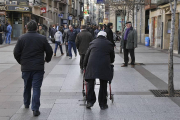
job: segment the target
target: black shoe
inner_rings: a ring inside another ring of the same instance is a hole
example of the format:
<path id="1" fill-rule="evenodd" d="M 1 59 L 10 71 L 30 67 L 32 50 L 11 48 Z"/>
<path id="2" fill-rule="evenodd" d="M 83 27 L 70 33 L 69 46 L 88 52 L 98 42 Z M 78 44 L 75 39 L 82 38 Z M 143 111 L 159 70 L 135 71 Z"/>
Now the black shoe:
<path id="1" fill-rule="evenodd" d="M 34 112 L 33 110 L 33 115 L 35 116 L 39 116 L 40 115 L 40 111 L 39 110 L 35 110 Z"/>
<path id="2" fill-rule="evenodd" d="M 108 108 L 108 105 L 107 104 L 105 105 L 100 106 L 101 110 L 104 110 Z"/>
<path id="3" fill-rule="evenodd" d="M 27 110 L 29 107 L 29 105 L 24 105 L 24 106 Z"/>
<path id="4" fill-rule="evenodd" d="M 90 108 L 89 109 L 93 106 L 93 103 L 88 102 L 86 106 L 86 108 Z"/>

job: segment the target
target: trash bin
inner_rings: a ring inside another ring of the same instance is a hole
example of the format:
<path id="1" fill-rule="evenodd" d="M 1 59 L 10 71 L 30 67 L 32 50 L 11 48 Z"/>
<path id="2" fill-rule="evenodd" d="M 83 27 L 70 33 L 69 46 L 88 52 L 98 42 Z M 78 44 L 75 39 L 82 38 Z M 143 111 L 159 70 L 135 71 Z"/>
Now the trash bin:
<path id="1" fill-rule="evenodd" d="M 145 39 L 145 46 L 150 46 L 150 39 L 151 38 L 147 37 Z"/>
<path id="2" fill-rule="evenodd" d="M 2 44 L 3 43 L 2 38 L 2 33 L 0 33 L 0 44 Z"/>

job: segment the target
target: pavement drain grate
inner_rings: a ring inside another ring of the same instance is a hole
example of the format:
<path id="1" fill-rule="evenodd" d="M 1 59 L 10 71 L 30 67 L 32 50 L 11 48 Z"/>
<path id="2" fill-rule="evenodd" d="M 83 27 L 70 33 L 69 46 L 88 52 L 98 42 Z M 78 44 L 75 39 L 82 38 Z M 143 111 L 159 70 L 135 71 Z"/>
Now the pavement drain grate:
<path id="1" fill-rule="evenodd" d="M 166 90 L 150 90 L 154 95 L 156 97 L 171 97 L 173 96 L 169 96 L 168 91 Z M 175 94 L 174 97 L 180 97 L 180 90 L 175 90 Z"/>

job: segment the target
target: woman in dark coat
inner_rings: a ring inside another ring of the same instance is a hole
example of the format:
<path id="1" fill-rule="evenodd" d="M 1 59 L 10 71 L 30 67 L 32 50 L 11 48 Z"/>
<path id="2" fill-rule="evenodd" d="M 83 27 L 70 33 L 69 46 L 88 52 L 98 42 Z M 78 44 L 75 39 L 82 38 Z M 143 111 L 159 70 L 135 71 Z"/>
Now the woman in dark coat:
<path id="1" fill-rule="evenodd" d="M 85 79 L 88 83 L 88 89 L 87 102 L 87 106 L 85 107 L 89 108 L 92 107 L 96 100 L 96 98 L 94 90 L 94 83 L 96 78 L 98 78 L 100 79 L 100 83 L 99 98 L 98 97 L 100 107 L 101 109 L 105 109 L 108 108 L 107 101 L 107 97 L 106 99 L 107 93 L 107 82 L 112 80 L 113 76 L 112 68 L 111 67 L 111 63 L 115 62 L 114 61 L 115 56 L 114 51 L 114 47 L 112 43 L 105 37 L 107 36 L 106 32 L 102 31 L 101 30 L 98 34 L 98 35 L 97 39 L 96 39 L 91 42 L 86 54 L 84 61 L 84 68 L 86 68 Z"/>

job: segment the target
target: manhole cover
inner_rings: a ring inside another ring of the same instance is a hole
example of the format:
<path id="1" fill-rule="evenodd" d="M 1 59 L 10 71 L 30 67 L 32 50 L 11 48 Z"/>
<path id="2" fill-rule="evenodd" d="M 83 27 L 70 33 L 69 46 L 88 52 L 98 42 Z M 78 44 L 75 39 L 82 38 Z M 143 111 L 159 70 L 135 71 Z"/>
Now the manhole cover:
<path id="1" fill-rule="evenodd" d="M 168 91 L 166 90 L 150 90 L 154 95 L 156 97 L 171 97 L 173 96 L 169 96 Z M 174 97 L 180 97 L 180 90 L 175 90 L 175 94 Z"/>

